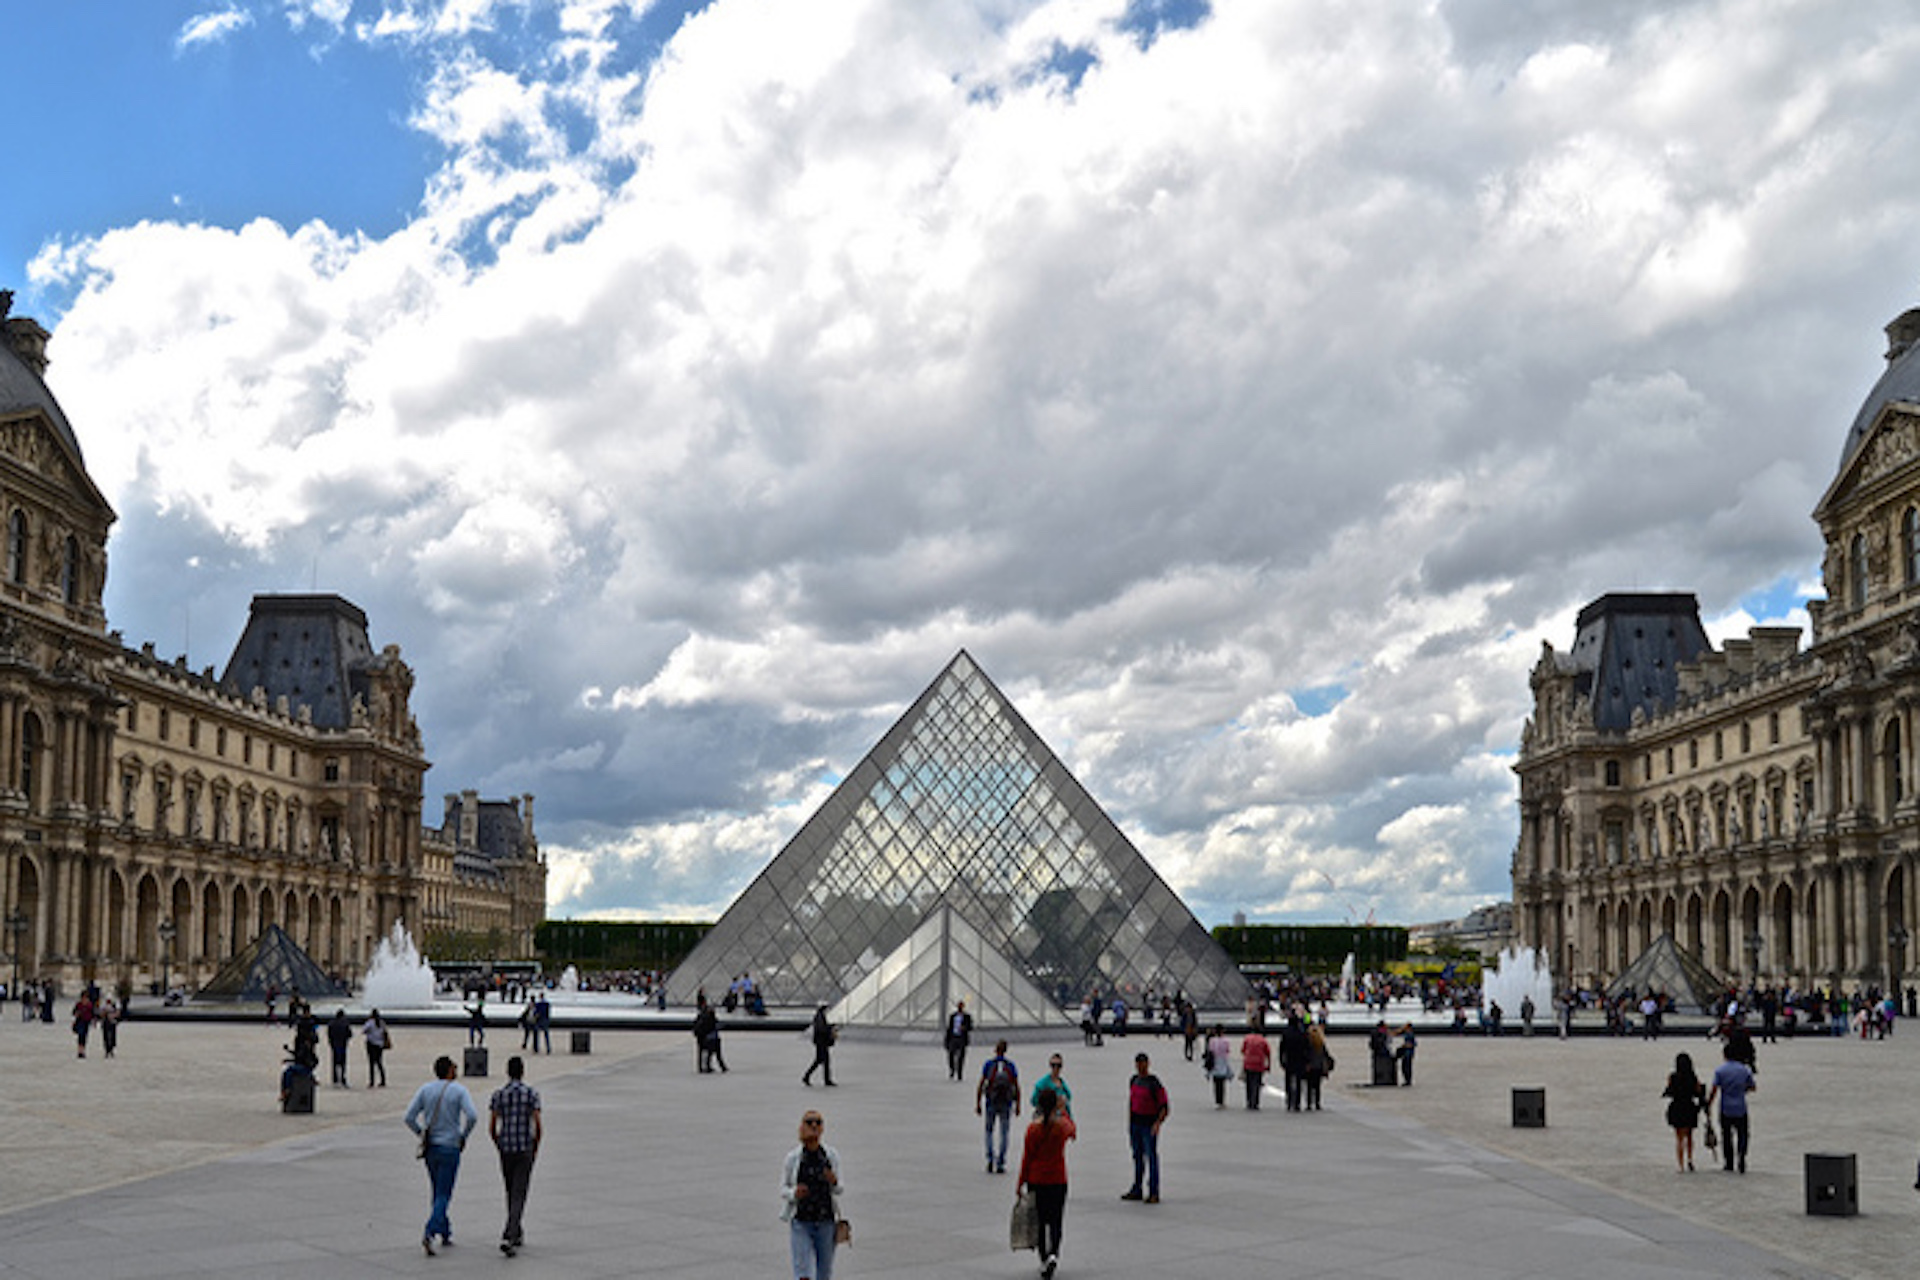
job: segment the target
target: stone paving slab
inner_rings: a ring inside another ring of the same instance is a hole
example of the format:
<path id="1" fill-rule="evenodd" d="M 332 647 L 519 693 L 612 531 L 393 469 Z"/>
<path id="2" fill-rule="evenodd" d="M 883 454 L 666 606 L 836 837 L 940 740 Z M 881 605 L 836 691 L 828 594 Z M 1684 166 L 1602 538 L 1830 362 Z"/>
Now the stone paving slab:
<path id="1" fill-rule="evenodd" d="M 803 1088 L 797 1078 L 811 1051 L 796 1034 L 737 1034 L 727 1040 L 728 1074 L 699 1076 L 685 1033 L 596 1031 L 591 1055 L 529 1058 L 529 1077 L 546 1098 L 550 1140 L 535 1173 L 525 1253 L 510 1262 L 493 1249 L 502 1205 L 497 1167 L 483 1138 L 470 1147 L 453 1210 L 459 1247 L 431 1260 L 418 1250 L 427 1186 L 398 1116 L 435 1055 L 465 1046 L 459 1028 L 410 1028 L 389 1059 L 390 1089 L 320 1089 L 316 1117 L 281 1116 L 272 1101 L 284 1028 L 133 1024 L 115 1061 L 75 1060 L 65 1030 L 0 1021 L 0 1242 L 0 1277 L 469 1275 L 758 1277 L 785 1273 L 785 1230 L 776 1220 L 778 1171 L 803 1107 L 819 1105 L 844 1160 L 857 1245 L 841 1255 L 840 1276 L 1031 1276 L 1033 1257 L 1004 1247 L 1012 1177 L 985 1175 L 970 1087 L 948 1083 L 937 1045 L 860 1041 L 836 1051 L 839 1089 Z M 1763 1046 L 1751 1174 L 1675 1174 L 1658 1094 L 1677 1043 L 1427 1035 L 1413 1090 L 1354 1089 L 1341 1079 L 1364 1059 L 1351 1042 L 1321 1114 L 1288 1115 L 1272 1095 L 1259 1113 L 1213 1108 L 1207 1085 L 1173 1041 L 1016 1044 L 1014 1058 L 1031 1075 L 1055 1046 L 1065 1053 L 1084 1135 L 1075 1145 L 1061 1276 L 1214 1276 L 1275 1271 L 1321 1276 L 1483 1278 L 1905 1275 L 1916 1250 L 1913 1109 L 1905 1093 L 1920 1040 Z M 1121 1204 L 1128 1169 L 1122 1100 L 1133 1049 L 1144 1043 L 1174 1095 L 1165 1141 L 1165 1204 Z M 1805 1218 L 1798 1164 L 1808 1142 L 1860 1153 L 1864 1214 L 1852 1220 Z M 1549 1129 L 1512 1130 L 1507 1089 L 1516 1082 L 1547 1086 Z M 472 1083 L 479 1100 L 502 1081 L 509 1045 L 495 1035 L 492 1078 Z M 1685 1041 L 1704 1066 L 1713 1046 Z"/>

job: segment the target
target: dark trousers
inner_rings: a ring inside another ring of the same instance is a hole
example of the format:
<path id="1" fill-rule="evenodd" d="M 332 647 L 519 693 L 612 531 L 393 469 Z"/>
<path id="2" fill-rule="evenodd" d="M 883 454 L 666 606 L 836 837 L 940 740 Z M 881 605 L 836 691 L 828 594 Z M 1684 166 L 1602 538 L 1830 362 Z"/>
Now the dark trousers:
<path id="1" fill-rule="evenodd" d="M 1305 1105 L 1307 1109 L 1321 1110 L 1321 1091 L 1323 1076 L 1319 1073 L 1311 1073 L 1304 1076 L 1305 1088 Z"/>
<path id="2" fill-rule="evenodd" d="M 1147 1193 L 1155 1196 L 1159 1195 L 1160 1167 L 1157 1145 L 1157 1135 L 1154 1131 L 1155 1116 L 1129 1116 L 1129 1134 L 1133 1165 L 1133 1180 L 1131 1191 L 1138 1193 L 1142 1188 L 1143 1173 L 1147 1180 Z"/>
<path id="3" fill-rule="evenodd" d="M 1303 1077 L 1300 1073 L 1285 1069 L 1283 1083 L 1286 1109 L 1291 1112 L 1301 1111 L 1302 1106 L 1302 1089 Z"/>
<path id="4" fill-rule="evenodd" d="M 1043 1260 L 1057 1256 L 1061 1245 L 1065 1204 L 1068 1190 L 1067 1184 L 1029 1184 L 1029 1191 L 1033 1194 L 1039 1225 L 1038 1255 Z"/>
<path id="5" fill-rule="evenodd" d="M 1736 1168 L 1736 1159 L 1739 1168 L 1744 1170 L 1749 1142 L 1749 1115 L 1728 1116 L 1723 1112 L 1720 1117 L 1722 1129 L 1724 1167 L 1729 1170 Z"/>
<path id="6" fill-rule="evenodd" d="M 117 1022 L 102 1020 L 101 1025 L 101 1040 L 104 1053 L 106 1057 L 114 1057 L 117 1045 Z"/>
<path id="7" fill-rule="evenodd" d="M 345 1086 L 349 1084 L 346 1052 L 344 1048 L 333 1051 L 331 1065 L 331 1083 L 340 1086 Z"/>
<path id="8" fill-rule="evenodd" d="M 1246 1093 L 1246 1104 L 1248 1109 L 1257 1110 L 1260 1106 L 1261 1092 L 1265 1073 L 1260 1071 L 1243 1070 Z"/>
<path id="9" fill-rule="evenodd" d="M 952 1079 L 961 1081 L 964 1077 L 965 1062 L 968 1046 L 965 1041 L 950 1040 L 946 1046 L 948 1070 Z"/>
<path id="10" fill-rule="evenodd" d="M 1211 1080 L 1216 1107 L 1224 1106 L 1225 1093 L 1227 1081 L 1227 1077 L 1217 1076 L 1211 1076 Z"/>
<path id="11" fill-rule="evenodd" d="M 507 1214 L 502 1236 L 504 1242 L 518 1245 L 523 1241 L 522 1218 L 535 1159 L 532 1152 L 516 1153 L 500 1151 L 500 1161 L 506 1197 Z"/>
<path id="12" fill-rule="evenodd" d="M 816 1043 L 814 1059 L 803 1075 L 803 1081 L 810 1081 L 815 1069 L 823 1070 L 825 1084 L 832 1085 L 830 1046 Z"/>
<path id="13" fill-rule="evenodd" d="M 387 1082 L 383 1059 L 385 1047 L 370 1045 L 367 1048 L 369 1079 L 369 1088 L 373 1087 L 377 1076 L 378 1085 L 385 1086 Z"/>

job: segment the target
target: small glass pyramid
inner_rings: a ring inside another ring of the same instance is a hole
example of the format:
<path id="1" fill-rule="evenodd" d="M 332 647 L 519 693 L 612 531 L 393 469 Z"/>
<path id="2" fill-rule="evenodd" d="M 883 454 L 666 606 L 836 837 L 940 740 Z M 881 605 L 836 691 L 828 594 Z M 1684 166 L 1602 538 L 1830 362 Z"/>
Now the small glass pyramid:
<path id="1" fill-rule="evenodd" d="M 1238 1008 L 1250 991 L 1234 963 L 964 650 L 958 654 L 734 903 L 668 981 L 669 999 L 690 1004 L 701 989 L 716 1000 L 735 977 L 748 973 L 770 1004 L 830 1006 L 855 989 L 944 907 L 1058 1008 L 1089 994 L 1185 994 L 1203 1008 Z"/>
<path id="2" fill-rule="evenodd" d="M 950 907 L 942 907 L 871 971 L 830 1011 L 829 1021 L 842 1026 L 938 1030 L 944 1027 L 957 1002 L 964 1000 L 979 1029 L 1072 1028 L 1073 1022 L 1050 997 L 1033 985 L 1014 962 L 1002 955 Z"/>
<path id="3" fill-rule="evenodd" d="M 1707 1014 L 1727 987 L 1700 961 L 1682 950 L 1670 933 L 1663 933 L 1605 989 L 1609 999 L 1629 993 L 1642 997 L 1650 992 L 1670 996 L 1679 1012 Z"/>
<path id="4" fill-rule="evenodd" d="M 269 924 L 250 946 L 232 956 L 195 994 L 195 1000 L 261 1001 L 270 988 L 283 997 L 296 992 L 312 998 L 340 994 L 337 987 L 311 958 L 278 924 Z"/>

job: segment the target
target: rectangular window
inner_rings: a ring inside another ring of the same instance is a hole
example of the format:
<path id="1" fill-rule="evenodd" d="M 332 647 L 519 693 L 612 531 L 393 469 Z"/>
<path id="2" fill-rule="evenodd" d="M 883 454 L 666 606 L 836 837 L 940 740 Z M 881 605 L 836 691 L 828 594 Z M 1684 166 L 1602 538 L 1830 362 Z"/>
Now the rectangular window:
<path id="1" fill-rule="evenodd" d="M 1675 757 L 1673 748 L 1670 746 L 1665 749 L 1665 771 L 1668 776 L 1674 775 L 1675 770 Z"/>
<path id="2" fill-rule="evenodd" d="M 1643 757 L 1643 781 L 1651 781 L 1653 774 L 1653 759 L 1651 753 L 1646 753 Z"/>
<path id="3" fill-rule="evenodd" d="M 1777 745 L 1780 741 L 1780 717 L 1778 712 L 1769 714 L 1769 735 L 1771 743 Z"/>
<path id="4" fill-rule="evenodd" d="M 157 734 L 158 739 L 164 742 L 169 738 L 170 730 L 170 714 L 167 709 L 163 708 L 159 711 Z"/>
<path id="5" fill-rule="evenodd" d="M 242 742 L 242 762 L 251 765 L 253 757 L 253 744 L 250 734 L 244 734 Z"/>
<path id="6" fill-rule="evenodd" d="M 1691 739 L 1688 744 L 1689 748 L 1688 755 L 1690 769 L 1697 769 L 1699 765 L 1699 739 Z"/>
<path id="7" fill-rule="evenodd" d="M 227 731 L 225 727 L 219 727 L 216 732 L 216 754 L 221 757 L 226 756 L 227 742 Z"/>
<path id="8" fill-rule="evenodd" d="M 200 724 L 197 718 L 190 718 L 188 734 L 188 746 L 191 751 L 199 749 Z"/>
<path id="9" fill-rule="evenodd" d="M 126 727 L 129 732 L 137 731 L 138 725 L 138 707 L 137 703 L 130 702 L 126 709 Z"/>
<path id="10" fill-rule="evenodd" d="M 1751 724 L 1743 721 L 1740 727 L 1740 749 L 1743 754 L 1751 752 Z"/>
<path id="11" fill-rule="evenodd" d="M 1713 736 L 1714 761 L 1718 762 L 1724 759 L 1724 744 L 1722 731 L 1716 730 Z"/>
<path id="12" fill-rule="evenodd" d="M 270 771 L 276 767 L 277 744 L 269 743 L 267 750 L 267 769 Z"/>
<path id="13" fill-rule="evenodd" d="M 1621 784 L 1621 767 L 1619 762 L 1615 760 L 1607 760 L 1604 765 L 1604 782 L 1606 786 L 1618 788 Z"/>
<path id="14" fill-rule="evenodd" d="M 338 758 L 330 757 L 324 761 L 323 770 L 323 780 L 327 782 L 338 782 L 340 778 L 340 770 Z"/>

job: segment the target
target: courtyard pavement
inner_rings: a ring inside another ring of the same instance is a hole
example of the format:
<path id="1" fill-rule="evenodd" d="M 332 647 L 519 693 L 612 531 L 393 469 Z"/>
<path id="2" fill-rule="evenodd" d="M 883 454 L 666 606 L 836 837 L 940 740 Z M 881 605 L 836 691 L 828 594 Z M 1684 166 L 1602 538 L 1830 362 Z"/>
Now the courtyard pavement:
<path id="1" fill-rule="evenodd" d="M 845 1166 L 845 1208 L 857 1235 L 835 1270 L 841 1277 L 1029 1277 L 1034 1256 L 1005 1248 L 1012 1177 L 985 1174 L 971 1085 L 948 1083 L 937 1043 L 855 1040 L 836 1049 L 836 1089 L 800 1085 L 810 1048 L 793 1032 L 737 1032 L 726 1039 L 729 1074 L 697 1075 L 685 1032 L 595 1030 L 590 1054 L 529 1057 L 528 1077 L 545 1099 L 548 1139 L 534 1176 L 524 1252 L 511 1261 L 496 1251 L 503 1202 L 497 1165 L 482 1134 L 470 1145 L 452 1210 L 458 1246 L 430 1259 L 418 1247 L 428 1188 L 399 1115 L 437 1053 L 459 1056 L 466 1036 L 458 1027 L 400 1028 L 385 1090 L 368 1090 L 356 1040 L 350 1089 L 320 1088 L 315 1116 L 283 1116 L 273 1100 L 285 1029 L 243 1024 L 128 1023 L 116 1059 L 77 1059 L 65 1026 L 22 1025 L 9 1004 L 0 1028 L 0 1277 L 786 1276 L 786 1230 L 777 1220 L 779 1168 L 804 1107 L 819 1106 Z M 1016 1042 L 1012 1055 L 1029 1078 L 1063 1050 L 1079 1123 L 1060 1275 L 1122 1277 L 1277 1275 L 1448 1279 L 1906 1275 L 1920 1250 L 1920 1197 L 1913 1189 L 1920 1120 L 1912 1101 L 1920 1034 L 1880 1042 L 1819 1039 L 1761 1047 L 1749 1174 L 1677 1173 L 1659 1094 L 1676 1049 L 1708 1068 L 1718 1057 L 1711 1041 L 1423 1036 L 1413 1089 L 1359 1088 L 1364 1042 L 1341 1036 L 1323 1112 L 1289 1116 L 1271 1090 L 1259 1114 L 1247 1113 L 1237 1081 L 1222 1111 L 1176 1040 Z M 1133 1051 L 1144 1046 L 1171 1091 L 1162 1205 L 1121 1203 L 1129 1173 L 1123 1110 Z M 1859 1156 L 1861 1216 L 1845 1220 L 1805 1216 L 1801 1157 L 1810 1150 Z M 1511 1128 L 1511 1086 L 1547 1088 L 1548 1128 Z M 469 1082 L 481 1111 L 519 1037 L 493 1032 L 490 1078 Z"/>

